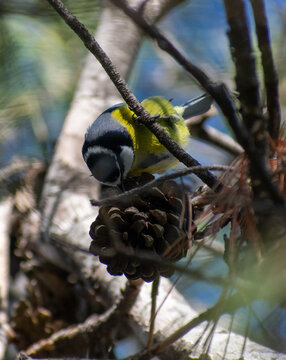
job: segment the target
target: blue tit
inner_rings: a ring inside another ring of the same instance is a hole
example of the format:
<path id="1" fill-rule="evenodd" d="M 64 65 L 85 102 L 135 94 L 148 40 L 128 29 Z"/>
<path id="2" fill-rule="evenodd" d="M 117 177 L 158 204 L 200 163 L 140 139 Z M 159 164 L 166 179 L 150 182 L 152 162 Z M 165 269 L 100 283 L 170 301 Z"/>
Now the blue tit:
<path id="1" fill-rule="evenodd" d="M 83 158 L 92 174 L 99 182 L 111 186 L 121 186 L 125 177 L 134 177 L 139 176 L 143 173 L 161 173 L 177 164 L 177 160 L 158 140 L 153 133 L 137 120 L 135 115 L 128 107 L 126 103 L 121 103 L 110 108 L 103 112 L 93 123 L 88 129 L 86 133 L 82 151 Z M 159 96 L 149 97 L 142 102 L 143 107 L 153 116 L 158 116 L 157 121 L 179 146 L 186 147 L 190 138 L 190 134 L 188 129 L 183 120 L 204 113 L 210 108 L 212 101 L 210 96 L 205 94 L 195 99 L 189 101 L 185 104 L 181 106 L 173 106 L 170 102 Z"/>

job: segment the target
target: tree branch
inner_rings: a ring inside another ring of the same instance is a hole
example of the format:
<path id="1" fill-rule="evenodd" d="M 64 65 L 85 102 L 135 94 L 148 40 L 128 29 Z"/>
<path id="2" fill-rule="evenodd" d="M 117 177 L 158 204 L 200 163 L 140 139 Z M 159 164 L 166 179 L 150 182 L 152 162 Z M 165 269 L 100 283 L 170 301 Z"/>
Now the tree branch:
<path id="1" fill-rule="evenodd" d="M 159 47 L 170 55 L 189 73 L 196 79 L 199 83 L 214 99 L 220 107 L 223 113 L 228 120 L 231 127 L 239 143 L 241 144 L 249 158 L 251 163 L 250 168 L 256 173 L 261 180 L 263 188 L 269 193 L 273 201 L 280 204 L 285 204 L 280 194 L 277 187 L 273 184 L 272 179 L 266 167 L 264 159 L 256 148 L 255 144 L 251 135 L 245 126 L 240 122 L 233 104 L 231 96 L 228 90 L 224 84 L 217 84 L 201 69 L 188 60 L 155 26 L 148 23 L 137 11 L 133 9 L 123 0 L 111 0 L 115 5 L 119 7 L 149 36 L 153 39 L 156 40 Z"/>
<path id="2" fill-rule="evenodd" d="M 130 108 L 140 119 L 140 120 L 158 139 L 175 157 L 187 166 L 198 166 L 201 164 L 189 155 L 188 153 L 178 146 L 176 142 L 169 136 L 159 124 L 155 121 L 131 92 L 123 78 L 122 78 L 110 59 L 100 46 L 92 35 L 88 31 L 83 24 L 79 22 L 75 16 L 73 16 L 60 0 L 47 0 L 49 2 L 72 30 L 78 35 L 85 45 L 101 64 L 123 98 Z M 198 175 L 202 181 L 212 188 L 217 184 L 217 178 L 211 173 L 206 170 L 202 172 Z"/>
<path id="3" fill-rule="evenodd" d="M 235 156 L 240 155 L 243 151 L 242 147 L 229 135 L 222 132 L 211 126 L 204 124 L 208 119 L 217 114 L 217 111 L 215 107 L 213 107 L 205 114 L 196 116 L 185 121 L 186 124 L 189 128 L 192 135 L 208 142 L 219 147 L 224 150 Z"/>
<path id="4" fill-rule="evenodd" d="M 247 151 L 248 149 L 248 145 L 251 141 L 245 128 L 242 127 L 239 120 L 235 109 L 233 105 L 232 98 L 228 90 L 224 84 L 217 84 L 200 68 L 187 59 L 171 42 L 168 38 L 164 35 L 153 25 L 149 23 L 137 12 L 133 9 L 123 0 L 111 0 L 114 4 L 123 10 L 125 14 L 129 16 L 135 23 L 138 26 L 150 37 L 157 42 L 160 49 L 166 52 L 180 64 L 213 98 L 220 107 L 223 113 L 228 120 L 239 142 Z"/>
<path id="5" fill-rule="evenodd" d="M 115 204 L 113 203 L 123 201 L 130 197 L 140 193 L 145 190 L 149 188 L 157 186 L 165 181 L 169 180 L 174 179 L 188 175 L 192 173 L 198 174 L 206 170 L 211 171 L 226 171 L 232 168 L 229 166 L 223 165 L 219 165 L 205 166 L 199 165 L 174 172 L 164 175 L 149 182 L 145 184 L 120 194 L 116 194 L 115 196 L 110 196 L 110 197 L 98 200 L 91 199 L 90 201 L 93 206 L 99 206 Z"/>
<path id="6" fill-rule="evenodd" d="M 266 140 L 266 123 L 265 118 L 262 113 L 262 106 L 260 98 L 259 82 L 256 71 L 256 62 L 251 41 L 249 25 L 245 7 L 244 0 L 238 0 L 234 2 L 231 0 L 224 0 L 225 9 L 229 26 L 228 32 L 233 59 L 236 69 L 236 76 L 235 78 L 241 106 L 242 118 L 244 123 L 254 142 L 254 148 L 258 155 L 257 159 L 260 163 L 259 167 L 255 165 L 255 160 L 250 156 L 250 166 L 249 170 L 252 181 L 254 196 L 261 196 L 265 188 L 272 189 L 272 199 L 282 204 L 282 198 L 279 193 L 278 188 L 274 185 L 270 175 L 270 170 L 267 169 L 267 162 L 266 158 L 268 145 Z M 264 176 L 261 171 L 263 169 Z"/>
<path id="7" fill-rule="evenodd" d="M 277 143 L 281 121 L 280 116 L 279 92 L 278 89 L 278 78 L 272 54 L 270 39 L 269 28 L 265 9 L 264 0 L 250 0 L 252 7 L 254 16 L 259 49 L 260 49 L 264 76 L 264 81 L 266 92 L 268 116 L 269 116 L 268 123 L 268 131 L 275 144 Z"/>
<path id="8" fill-rule="evenodd" d="M 223 296 L 215 305 L 202 312 L 180 327 L 173 333 L 162 341 L 155 344 L 150 348 L 130 357 L 124 359 L 127 360 L 147 360 L 159 354 L 163 354 L 170 351 L 170 345 L 183 337 L 184 335 L 192 339 L 192 345 L 188 348 L 184 347 L 182 343 L 182 348 L 193 360 L 198 352 L 203 358 L 204 345 L 199 345 L 199 350 L 195 348 L 196 343 L 195 340 L 198 335 L 201 343 L 205 334 L 204 329 L 202 332 L 202 322 L 211 322 L 218 318 L 219 315 L 226 314 L 233 314 L 239 308 L 253 301 L 253 299 L 243 296 L 239 292 L 225 298 Z M 245 359 L 261 358 L 271 360 L 275 352 L 272 352 L 262 347 L 259 349 L 252 348 L 251 341 L 247 339 L 247 345 L 243 348 L 245 344 L 245 338 L 241 336 L 237 335 L 237 339 L 233 343 L 233 338 L 230 340 L 228 332 L 224 331 L 219 333 L 224 333 L 223 340 L 219 338 L 214 327 L 209 335 L 214 337 L 213 338 L 212 348 L 217 348 L 222 347 L 225 355 L 229 350 L 231 358 L 235 352 L 234 347 L 238 347 L 243 350 Z M 210 353 L 206 359 L 216 359 L 223 355 L 213 355 Z M 195 330 L 200 328 L 200 333 L 195 334 Z M 278 356 L 282 354 L 277 354 Z"/>
<path id="9" fill-rule="evenodd" d="M 253 136 L 255 144 L 261 155 L 265 155 L 266 146 L 265 127 L 265 120 L 262 115 L 259 87 L 259 83 L 256 71 L 256 61 L 251 41 L 250 34 L 244 0 L 238 0 L 234 2 L 230 0 L 224 0 L 225 9 L 229 28 L 228 33 L 233 60 L 236 68 L 236 74 L 235 78 L 241 106 L 243 120 L 248 130 Z"/>
<path id="10" fill-rule="evenodd" d="M 197 131 L 198 136 L 203 140 L 207 141 L 212 144 L 215 145 L 228 152 L 235 156 L 237 156 L 243 153 L 243 150 L 241 146 L 230 136 L 229 135 L 222 132 L 211 126 L 206 125 L 204 126 L 198 126 L 194 131 L 194 135 Z"/>

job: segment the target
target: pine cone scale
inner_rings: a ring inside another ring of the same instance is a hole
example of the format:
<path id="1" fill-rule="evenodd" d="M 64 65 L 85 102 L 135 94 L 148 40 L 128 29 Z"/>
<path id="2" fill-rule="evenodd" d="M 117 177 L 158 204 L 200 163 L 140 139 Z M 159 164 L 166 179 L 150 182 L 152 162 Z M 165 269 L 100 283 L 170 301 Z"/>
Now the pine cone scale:
<path id="1" fill-rule="evenodd" d="M 107 265 L 107 271 L 113 275 L 124 275 L 129 279 L 136 279 L 141 278 L 146 281 L 151 281 L 160 275 L 168 277 L 174 273 L 171 264 L 186 255 L 188 248 L 188 236 L 186 230 L 189 221 L 186 203 L 187 198 L 182 189 L 178 184 L 172 181 L 168 181 L 157 187 L 147 188 L 138 195 L 134 196 L 123 203 L 112 206 L 102 206 L 99 210 L 98 218 L 90 226 L 90 235 L 92 239 L 90 250 L 93 254 L 98 255 L 101 262 Z"/>

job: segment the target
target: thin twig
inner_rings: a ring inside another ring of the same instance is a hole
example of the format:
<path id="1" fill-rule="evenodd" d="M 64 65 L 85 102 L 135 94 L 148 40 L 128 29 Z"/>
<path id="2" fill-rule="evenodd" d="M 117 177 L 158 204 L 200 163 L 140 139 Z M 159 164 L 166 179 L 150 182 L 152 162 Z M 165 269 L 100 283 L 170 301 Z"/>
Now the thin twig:
<path id="1" fill-rule="evenodd" d="M 261 319 L 253 308 L 253 304 L 250 304 L 249 306 L 251 313 L 251 314 L 258 324 L 260 328 L 259 330 L 262 332 L 265 339 L 267 338 L 269 342 L 270 344 L 271 342 L 271 347 L 276 348 L 274 347 L 279 348 L 280 344 L 278 336 L 277 338 L 274 332 L 273 334 L 271 327 L 270 329 L 267 329 L 267 323 L 268 317 L 269 317 L 273 316 L 273 312 L 269 313 L 267 317 L 263 317 L 263 319 Z M 278 309 L 276 307 L 276 309 L 274 311 Z"/>
<path id="2" fill-rule="evenodd" d="M 228 281 L 224 285 L 219 299 L 216 304 L 205 311 L 201 313 L 195 318 L 190 321 L 168 337 L 158 344 L 153 346 L 150 350 L 154 355 L 159 353 L 165 350 L 168 346 L 174 342 L 179 339 L 188 332 L 200 324 L 206 321 L 213 321 L 214 325 L 210 331 L 205 344 L 210 344 L 215 328 L 220 317 L 224 313 L 228 313 L 232 314 L 237 308 L 243 306 L 252 300 L 244 296 L 243 296 L 238 292 L 233 295 L 229 296 L 228 294 L 230 294 L 232 289 L 230 286 L 232 278 L 230 273 L 227 274 Z M 209 352 L 209 346 L 208 349 Z"/>
<path id="3" fill-rule="evenodd" d="M 241 351 L 240 358 L 243 359 L 244 357 L 245 350 L 250 328 L 251 316 L 251 305 L 249 305 L 248 308 L 248 313 L 247 322 L 244 334 L 244 340 L 243 345 Z"/>
<path id="4" fill-rule="evenodd" d="M 231 289 L 229 285 L 225 284 L 222 289 L 219 299 L 215 305 L 216 309 L 214 310 L 212 320 L 213 324 L 212 327 L 209 332 L 204 343 L 203 348 L 206 348 L 206 352 L 207 354 L 210 350 L 214 334 L 220 317 L 224 311 L 225 304 L 228 299 L 228 293 L 231 293 Z M 232 279 L 230 271 L 229 270 L 227 278 L 229 283 L 230 283 L 231 279 Z"/>
<path id="5" fill-rule="evenodd" d="M 216 115 L 217 115 L 217 109 L 213 106 L 204 114 L 196 116 L 186 120 L 185 123 L 190 130 L 191 135 L 197 137 L 210 143 L 222 149 L 235 156 L 239 155 L 243 152 L 243 148 L 229 135 L 213 127 L 206 124 L 207 120 Z"/>
<path id="6" fill-rule="evenodd" d="M 278 78 L 272 54 L 269 30 L 265 7 L 263 0 L 250 0 L 252 6 L 255 22 L 258 45 L 261 52 L 261 57 L 264 76 L 264 82 L 266 91 L 267 107 L 269 119 L 268 120 L 268 131 L 274 143 L 277 143 L 281 121 L 280 116 L 279 92 L 278 85 Z"/>
<path id="7" fill-rule="evenodd" d="M 226 151 L 227 151 L 235 156 L 241 155 L 244 151 L 242 147 L 230 136 L 226 134 L 211 126 L 205 125 L 201 130 L 201 138 L 217 146 Z"/>
<path id="8" fill-rule="evenodd" d="M 153 254 L 149 252 L 145 252 L 141 251 L 143 252 L 137 253 L 132 255 L 135 260 L 150 261 L 154 263 L 159 265 L 168 266 L 179 273 L 185 274 L 200 280 L 205 281 L 216 284 L 221 285 L 225 284 L 225 282 L 221 277 L 217 276 L 211 277 L 209 275 L 205 275 L 200 271 L 195 270 L 197 269 L 191 269 L 185 266 L 178 263 L 171 263 L 171 262 Z M 87 250 L 80 247 L 76 245 L 72 244 L 66 240 L 54 237 L 53 236 L 52 241 L 57 245 L 69 249 L 73 251 L 77 251 L 81 252 L 86 255 L 95 256 Z M 213 251 L 214 255 L 219 256 L 223 255 L 223 249 L 217 249 L 217 247 L 212 248 L 211 245 L 207 246 L 204 242 L 202 247 L 206 247 L 207 250 Z M 215 244 L 214 240 L 211 244 Z M 120 254 L 119 250 L 116 252 Z"/>
<path id="9" fill-rule="evenodd" d="M 90 201 L 92 206 L 99 206 L 111 204 L 122 201 L 143 191 L 154 186 L 158 186 L 161 183 L 169 180 L 188 175 L 192 173 L 198 174 L 206 169 L 209 171 L 226 171 L 231 169 L 231 167 L 224 165 L 205 166 L 199 165 L 201 166 L 196 166 L 177 171 L 178 172 L 173 172 L 169 174 L 165 175 L 153 180 L 146 184 L 123 193 L 100 200 L 96 200 L 92 199 Z"/>
<path id="10" fill-rule="evenodd" d="M 195 136 L 210 143 L 231 154 L 237 156 L 243 153 L 243 148 L 230 136 L 209 125 L 195 124 L 197 123 L 191 124 L 190 125 L 192 130 L 191 132 L 193 136 Z"/>
<path id="11" fill-rule="evenodd" d="M 209 354 L 211 347 L 214 335 L 218 324 L 219 318 L 215 318 L 213 322 L 210 330 L 203 345 L 203 354 L 204 352 L 207 356 Z"/>
<path id="12" fill-rule="evenodd" d="M 227 359 L 226 358 L 226 356 L 228 348 L 230 341 L 230 339 L 232 332 L 233 325 L 234 321 L 235 313 L 231 315 L 231 319 L 228 330 L 228 335 L 224 350 L 223 356 L 223 360 Z"/>
<path id="13" fill-rule="evenodd" d="M 166 52 L 178 62 L 214 99 L 221 109 L 223 113 L 228 120 L 240 144 L 246 149 L 247 145 L 250 141 L 249 137 L 245 128 L 242 127 L 233 104 L 232 97 L 227 88 L 224 84 L 215 82 L 199 67 L 194 64 L 183 55 L 172 43 L 168 38 L 159 31 L 157 27 L 149 23 L 135 10 L 128 6 L 125 0 L 111 0 L 114 4 L 122 9 L 126 15 L 127 15 L 149 36 L 156 41 L 160 49 Z"/>
<path id="14" fill-rule="evenodd" d="M 155 315 L 154 313 L 154 318 L 156 317 L 161 310 L 164 304 L 167 300 L 167 299 L 173 290 L 177 285 L 183 274 L 184 273 L 179 273 L 174 282 L 172 283 L 170 288 L 161 302 L 157 309 Z M 186 269 L 189 269 L 189 265 L 190 265 L 192 260 L 201 247 L 203 246 L 203 242 L 197 244 L 196 249 L 191 253 L 187 262 L 183 267 Z M 203 272 L 199 271 L 198 270 L 199 278 L 202 273 Z M 194 271 L 192 270 L 191 270 L 192 272 Z"/>
<path id="15" fill-rule="evenodd" d="M 149 353 L 153 355 L 157 355 L 166 349 L 169 345 L 173 343 L 179 339 L 194 328 L 200 324 L 206 321 L 212 321 L 213 319 L 218 317 L 218 314 L 227 313 L 231 313 L 239 307 L 243 306 L 245 302 L 242 298 L 239 293 L 238 293 L 231 296 L 226 299 L 223 299 L 224 306 L 222 307 L 221 301 L 217 302 L 214 306 L 201 313 L 196 317 L 188 322 L 188 323 L 184 325 L 175 332 L 158 344 L 154 345 L 150 350 L 149 348 Z"/>
<path id="16" fill-rule="evenodd" d="M 237 138 L 241 145 L 246 144 L 250 141 L 247 134 L 246 129 L 242 128 L 232 101 L 232 97 L 224 84 L 215 82 L 200 68 L 187 59 L 172 43 L 169 39 L 158 30 L 158 28 L 151 24 L 141 16 L 142 15 L 132 8 L 123 0 L 111 0 L 114 4 L 123 10 L 125 14 L 129 16 L 135 23 L 138 26 L 150 37 L 157 42 L 160 49 L 166 52 L 178 62 L 214 99 L 221 109 L 226 118 L 228 119 Z"/>
<path id="17" fill-rule="evenodd" d="M 129 89 L 126 83 L 117 70 L 107 55 L 100 46 L 92 35 L 88 31 L 84 25 L 74 16 L 73 16 L 60 0 L 47 0 L 63 19 L 72 30 L 78 35 L 85 45 L 101 64 L 106 72 L 129 107 L 140 119 L 140 120 L 158 139 L 160 143 L 166 147 L 175 157 L 187 166 L 197 166 L 201 164 L 193 158 L 184 150 L 166 133 L 162 127 L 145 109 Z M 206 170 L 203 170 L 199 176 L 202 181 L 212 188 L 217 185 L 217 179 L 213 174 Z"/>
<path id="18" fill-rule="evenodd" d="M 251 169 L 257 173 L 261 180 L 264 188 L 270 195 L 273 201 L 280 204 L 284 204 L 284 202 L 267 169 L 263 158 L 257 150 L 251 134 L 243 124 L 241 123 L 236 110 L 233 104 L 232 97 L 227 88 L 223 83 L 217 84 L 200 68 L 187 59 L 155 26 L 148 23 L 137 11 L 133 9 L 123 0 L 111 0 L 115 5 L 119 7 L 149 36 L 156 41 L 160 48 L 171 56 L 189 73 L 195 78 L 198 82 L 214 99 L 221 109 L 224 115 L 227 119 L 239 143 L 243 147 L 251 162 Z"/>
<path id="19" fill-rule="evenodd" d="M 207 322 L 203 330 L 199 336 L 198 336 L 196 341 L 194 343 L 192 347 L 192 351 L 193 351 L 198 348 L 199 345 L 201 341 L 204 337 L 208 330 L 211 324 L 210 322 Z"/>
<path id="20" fill-rule="evenodd" d="M 157 276 L 154 280 L 152 284 L 151 297 L 151 309 L 150 320 L 149 333 L 147 345 L 147 348 L 151 347 L 153 344 L 154 334 L 156 313 L 157 303 L 158 292 L 160 283 L 160 276 Z"/>

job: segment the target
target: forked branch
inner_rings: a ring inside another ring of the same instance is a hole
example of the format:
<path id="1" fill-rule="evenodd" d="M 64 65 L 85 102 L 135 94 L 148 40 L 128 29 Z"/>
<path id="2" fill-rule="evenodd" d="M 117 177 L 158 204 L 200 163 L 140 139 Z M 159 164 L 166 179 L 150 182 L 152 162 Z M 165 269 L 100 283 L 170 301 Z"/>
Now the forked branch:
<path id="1" fill-rule="evenodd" d="M 111 0 L 115 5 L 119 7 L 150 37 L 157 42 L 158 46 L 178 62 L 187 72 L 191 74 L 193 78 L 197 80 L 200 85 L 212 96 L 221 109 L 224 115 L 227 119 L 239 143 L 244 149 L 250 160 L 250 167 L 253 173 L 257 175 L 261 182 L 262 188 L 268 192 L 273 201 L 280 204 L 284 203 L 282 198 L 276 186 L 273 184 L 271 174 L 270 174 L 263 158 L 258 150 L 253 137 L 245 125 L 241 123 L 233 103 L 231 95 L 225 85 L 216 83 L 200 68 L 187 59 L 172 43 L 167 37 L 160 32 L 158 28 L 151 24 L 138 12 L 129 6 L 125 0 Z M 259 97 L 257 94 L 257 100 L 254 96 L 253 102 L 259 104 Z M 258 117 L 262 122 L 263 120 Z"/>

